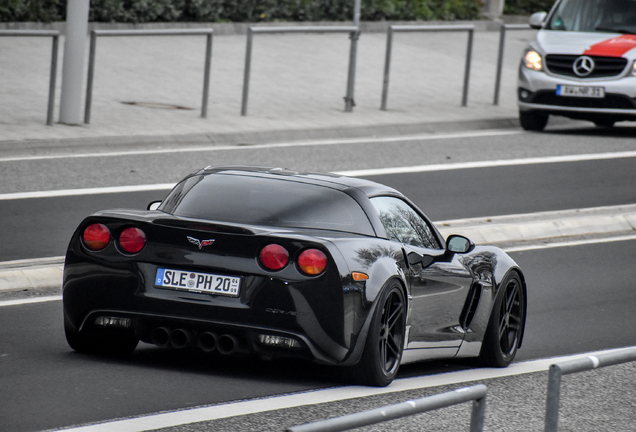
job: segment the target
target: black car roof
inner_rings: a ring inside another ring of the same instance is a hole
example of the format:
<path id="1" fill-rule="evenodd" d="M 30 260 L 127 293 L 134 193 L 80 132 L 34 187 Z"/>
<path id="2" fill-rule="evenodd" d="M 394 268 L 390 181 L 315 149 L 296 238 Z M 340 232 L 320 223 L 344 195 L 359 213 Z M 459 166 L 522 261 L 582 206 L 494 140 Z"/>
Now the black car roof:
<path id="1" fill-rule="evenodd" d="M 221 174 L 243 176 L 253 176 L 265 178 L 278 178 L 285 177 L 285 180 L 300 182 L 332 187 L 341 190 L 352 188 L 358 189 L 368 196 L 384 195 L 385 194 L 403 196 L 400 192 L 388 186 L 368 180 L 331 173 L 306 172 L 304 173 L 298 172 L 284 168 L 251 166 L 227 166 L 213 167 L 209 166 L 192 174 L 195 175 L 204 175 L 220 173 Z"/>

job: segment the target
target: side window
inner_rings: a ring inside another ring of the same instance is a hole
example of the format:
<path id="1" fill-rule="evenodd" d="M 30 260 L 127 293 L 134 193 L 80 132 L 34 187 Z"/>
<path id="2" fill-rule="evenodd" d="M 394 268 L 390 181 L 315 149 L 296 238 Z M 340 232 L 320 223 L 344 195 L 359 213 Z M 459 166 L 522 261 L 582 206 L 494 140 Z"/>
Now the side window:
<path id="1" fill-rule="evenodd" d="M 377 210 L 388 237 L 392 240 L 407 244 L 430 249 L 441 249 L 440 245 L 436 237 L 430 227 L 411 206 L 399 198 L 391 197 L 375 197 L 370 200 Z"/>

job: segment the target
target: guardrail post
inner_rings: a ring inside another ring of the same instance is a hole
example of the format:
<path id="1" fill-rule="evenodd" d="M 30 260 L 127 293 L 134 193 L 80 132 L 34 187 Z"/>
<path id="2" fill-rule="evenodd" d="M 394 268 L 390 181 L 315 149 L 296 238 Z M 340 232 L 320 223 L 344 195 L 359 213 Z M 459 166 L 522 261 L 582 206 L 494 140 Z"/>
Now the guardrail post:
<path id="1" fill-rule="evenodd" d="M 522 24 L 517 25 L 515 24 L 505 25 L 507 24 L 502 24 L 500 31 L 500 35 L 499 42 L 496 74 L 494 94 L 493 105 L 499 105 L 499 97 L 502 73 L 504 52 L 505 41 L 506 35 L 507 30 L 529 30 L 532 28 L 528 25 Z"/>
<path id="2" fill-rule="evenodd" d="M 357 44 L 360 34 L 359 29 L 350 33 L 350 37 L 351 41 L 350 50 L 347 85 L 347 89 L 345 98 L 345 112 L 352 112 L 355 105 L 354 98 L 355 73 L 356 71 Z"/>
<path id="3" fill-rule="evenodd" d="M 209 89 L 211 69 L 212 47 L 212 33 L 207 35 L 206 42 L 206 49 L 204 65 L 204 78 L 203 89 L 202 102 L 201 117 L 206 119 L 207 115 L 208 100 L 209 94 Z"/>
<path id="4" fill-rule="evenodd" d="M 473 42 L 474 29 L 468 29 L 468 37 L 466 57 L 465 64 L 465 69 L 463 89 L 462 102 L 462 106 L 466 106 L 467 104 L 469 85 L 469 80 L 471 67 L 471 63 Z"/>
<path id="5" fill-rule="evenodd" d="M 47 120 L 46 124 L 52 127 L 53 123 L 54 108 L 55 96 L 55 90 L 57 70 L 57 64 L 59 41 L 59 34 L 57 34 L 53 36 L 52 45 L 52 53 L 49 86 L 48 106 L 47 111 Z"/>
<path id="6" fill-rule="evenodd" d="M 560 397 L 560 391 L 561 379 L 563 375 L 592 370 L 601 367 L 609 366 L 632 361 L 636 361 L 636 348 L 630 348 L 595 356 L 590 356 L 551 365 L 549 371 L 546 405 L 545 432 L 557 432 L 558 426 L 558 416 Z"/>
<path id="7" fill-rule="evenodd" d="M 252 47 L 253 35 L 253 29 L 250 27 L 247 32 L 246 52 L 245 61 L 244 72 L 243 89 L 242 96 L 241 115 L 246 117 L 247 113 L 247 108 L 249 88 L 250 73 L 251 63 Z"/>
<path id="8" fill-rule="evenodd" d="M 481 383 L 475 386 L 463 388 L 448 392 L 366 411 L 306 424 L 294 426 L 287 429 L 287 432 L 316 432 L 343 431 L 383 422 L 438 409 L 473 400 L 473 406 L 471 416 L 470 432 L 482 432 L 485 413 L 485 402 L 487 387 Z"/>
<path id="9" fill-rule="evenodd" d="M 0 36 L 11 36 L 18 37 L 22 36 L 31 37 L 52 37 L 51 62 L 49 82 L 49 87 L 47 109 L 47 116 L 46 125 L 51 126 L 53 125 L 55 98 L 55 90 L 57 71 L 59 44 L 59 31 L 35 30 L 36 31 L 25 30 L 0 30 Z"/>
<path id="10" fill-rule="evenodd" d="M 90 40 L 89 57 L 87 79 L 87 84 L 85 102 L 84 121 L 85 125 L 90 123 L 90 119 L 92 100 L 92 94 L 94 75 L 95 54 L 96 48 L 96 30 L 91 31 Z"/>
<path id="11" fill-rule="evenodd" d="M 387 32 L 387 40 L 381 102 L 380 110 L 386 110 L 387 106 L 390 66 L 392 51 L 392 41 L 394 32 L 440 32 L 447 31 L 451 32 L 468 31 L 468 36 L 462 94 L 462 107 L 467 105 L 471 64 L 474 34 L 474 26 L 440 26 L 396 25 L 390 26 Z"/>
<path id="12" fill-rule="evenodd" d="M 393 28 L 392 26 L 389 26 L 387 33 L 386 49 L 385 54 L 385 60 L 383 80 L 382 94 L 381 105 L 381 110 L 386 111 L 388 92 L 390 69 L 391 56 L 392 50 Z"/>

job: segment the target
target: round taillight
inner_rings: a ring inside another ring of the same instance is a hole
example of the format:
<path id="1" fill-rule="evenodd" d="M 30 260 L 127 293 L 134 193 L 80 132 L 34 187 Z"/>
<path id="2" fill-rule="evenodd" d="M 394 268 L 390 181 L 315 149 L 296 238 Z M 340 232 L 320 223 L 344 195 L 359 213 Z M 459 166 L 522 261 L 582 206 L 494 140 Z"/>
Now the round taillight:
<path id="1" fill-rule="evenodd" d="M 111 237 L 109 229 L 105 225 L 98 223 L 94 223 L 85 228 L 83 235 L 83 241 L 87 248 L 96 251 L 104 249 L 109 243 Z"/>
<path id="2" fill-rule="evenodd" d="M 129 227 L 122 231 L 119 237 L 119 244 L 123 250 L 129 253 L 136 253 L 142 250 L 146 243 L 146 237 L 144 233 L 141 229 L 133 227 Z"/>
<path id="3" fill-rule="evenodd" d="M 289 254 L 285 248 L 277 244 L 270 244 L 262 249 L 259 257 L 261 262 L 264 267 L 270 270 L 279 270 L 285 267 L 289 260 Z"/>
<path id="4" fill-rule="evenodd" d="M 321 274 L 325 269 L 327 265 L 327 258 L 325 254 L 321 251 L 317 249 L 307 249 L 301 253 L 298 259 L 298 266 L 302 272 L 308 275 L 313 276 Z"/>

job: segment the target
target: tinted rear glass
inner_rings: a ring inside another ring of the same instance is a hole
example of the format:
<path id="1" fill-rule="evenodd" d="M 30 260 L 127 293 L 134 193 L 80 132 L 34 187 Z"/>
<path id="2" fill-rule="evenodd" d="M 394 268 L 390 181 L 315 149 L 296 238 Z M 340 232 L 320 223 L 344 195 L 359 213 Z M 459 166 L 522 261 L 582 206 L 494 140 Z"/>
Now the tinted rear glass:
<path id="1" fill-rule="evenodd" d="M 301 183 L 288 180 L 221 174 L 194 176 L 177 185 L 162 204 L 160 210 L 179 216 L 226 222 L 277 227 L 325 229 L 350 232 L 374 236 L 374 232 L 363 210 L 351 196 L 338 190 L 318 185 Z"/>

